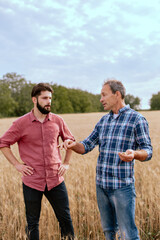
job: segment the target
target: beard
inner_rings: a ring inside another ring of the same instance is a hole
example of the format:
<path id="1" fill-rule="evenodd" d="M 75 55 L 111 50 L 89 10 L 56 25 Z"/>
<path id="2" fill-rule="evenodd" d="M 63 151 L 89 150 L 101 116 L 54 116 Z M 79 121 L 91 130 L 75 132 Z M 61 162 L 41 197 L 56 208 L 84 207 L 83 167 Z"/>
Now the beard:
<path id="1" fill-rule="evenodd" d="M 51 110 L 49 105 L 47 105 L 43 107 L 39 104 L 38 99 L 37 100 L 37 107 L 39 111 L 43 114 L 48 114 Z M 44 107 L 48 107 L 48 109 L 46 108 Z"/>

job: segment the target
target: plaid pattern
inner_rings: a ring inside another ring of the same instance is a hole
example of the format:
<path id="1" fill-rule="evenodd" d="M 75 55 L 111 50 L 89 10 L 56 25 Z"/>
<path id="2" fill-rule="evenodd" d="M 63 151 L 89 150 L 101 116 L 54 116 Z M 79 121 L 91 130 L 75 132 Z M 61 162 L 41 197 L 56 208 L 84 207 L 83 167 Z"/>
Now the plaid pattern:
<path id="1" fill-rule="evenodd" d="M 150 160 L 152 156 L 152 150 L 151 141 L 149 135 L 149 131 L 148 124 L 145 118 L 139 113 L 131 109 L 129 105 L 126 105 L 125 107 L 119 110 L 119 114 L 114 119 L 114 115 L 112 111 L 101 118 L 102 119 L 98 122 L 93 131 L 86 139 L 81 142 L 85 148 L 85 153 L 89 152 L 97 145 L 99 145 L 99 154 L 97 162 L 96 173 L 96 184 L 103 188 L 116 189 L 120 188 L 134 182 L 134 160 L 131 162 L 127 162 L 121 161 L 118 155 L 118 152 L 124 152 L 128 149 L 134 149 L 132 150 L 142 149 L 147 151 L 148 155 L 147 159 L 144 161 Z"/>

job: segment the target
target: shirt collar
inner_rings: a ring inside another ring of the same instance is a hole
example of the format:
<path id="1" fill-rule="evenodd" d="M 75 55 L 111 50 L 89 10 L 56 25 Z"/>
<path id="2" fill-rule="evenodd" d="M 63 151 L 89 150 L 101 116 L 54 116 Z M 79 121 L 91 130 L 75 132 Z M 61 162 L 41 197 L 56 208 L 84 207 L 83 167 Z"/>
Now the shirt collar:
<path id="1" fill-rule="evenodd" d="M 119 109 L 118 115 L 130 109 L 130 105 L 128 104 L 123 107 L 124 108 Z M 110 115 L 113 115 L 112 109 L 110 112 Z"/>
<path id="2" fill-rule="evenodd" d="M 118 113 L 122 113 L 130 109 L 130 105 L 128 104 L 126 105 L 118 111 L 120 112 Z"/>
<path id="3" fill-rule="evenodd" d="M 34 121 L 38 121 L 38 119 L 34 116 L 33 109 L 32 109 L 30 113 L 30 117 L 32 122 Z M 51 113 L 47 114 L 45 119 L 44 122 L 51 120 Z"/>

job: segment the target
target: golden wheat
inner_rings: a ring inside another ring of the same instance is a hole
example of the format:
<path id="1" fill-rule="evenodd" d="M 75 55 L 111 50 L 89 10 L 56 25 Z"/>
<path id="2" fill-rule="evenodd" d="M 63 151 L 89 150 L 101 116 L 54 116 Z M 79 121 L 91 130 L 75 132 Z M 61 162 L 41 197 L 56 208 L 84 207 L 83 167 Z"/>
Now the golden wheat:
<path id="1" fill-rule="evenodd" d="M 97 207 L 95 185 L 95 171 L 98 152 L 98 147 L 86 155 L 80 155 L 73 153 L 72 156 L 70 168 L 65 176 L 65 180 L 67 187 L 69 196 L 71 213 L 77 239 L 82 240 L 104 240 L 104 238 L 101 226 L 99 212 Z M 145 240 L 160 239 L 160 192 L 159 188 L 160 184 L 159 180 L 160 172 L 160 162 L 158 158 L 160 155 L 160 111 L 155 111 L 153 112 L 142 112 L 149 122 L 150 134 L 154 151 L 153 157 L 151 161 L 144 163 L 136 162 L 135 168 L 136 186 L 137 197 L 136 208 L 136 222 L 140 232 L 141 239 Z M 1 182 L 0 186 L 0 240 L 25 240 L 25 214 L 20 174 L 10 165 L 0 152 L 0 178 Z M 77 141 L 79 141 L 87 137 L 94 127 L 97 122 L 105 113 L 92 113 L 88 114 L 64 114 L 62 116 L 74 135 Z M 52 210 L 51 207 L 45 198 L 43 198 L 42 209 L 40 221 L 40 238 L 43 240 L 60 240 L 58 223 Z M 9 119 L 0 119 L 0 136 L 8 129 L 14 119 L 13 117 Z M 19 156 L 16 143 L 12 148 L 12 149 L 19 160 Z M 64 151 L 62 151 L 62 156 L 64 155 Z"/>

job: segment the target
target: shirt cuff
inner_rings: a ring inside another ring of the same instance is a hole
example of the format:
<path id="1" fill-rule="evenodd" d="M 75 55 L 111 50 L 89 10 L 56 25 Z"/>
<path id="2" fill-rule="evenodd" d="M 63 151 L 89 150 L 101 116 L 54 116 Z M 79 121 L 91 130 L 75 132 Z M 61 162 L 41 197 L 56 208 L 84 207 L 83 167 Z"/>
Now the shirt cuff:
<path id="1" fill-rule="evenodd" d="M 146 151 L 148 155 L 146 159 L 143 161 L 149 161 L 152 157 L 152 152 L 151 151 L 147 149 L 142 149 Z"/>
<path id="2" fill-rule="evenodd" d="M 80 141 L 80 143 L 82 143 L 84 145 L 85 151 L 82 155 L 83 155 L 89 152 L 89 148 L 88 150 L 87 146 L 84 141 Z"/>
<path id="3" fill-rule="evenodd" d="M 0 143 L 0 148 L 2 148 L 6 147 L 10 148 L 10 145 L 5 143 L 0 142 L 2 143 Z"/>

